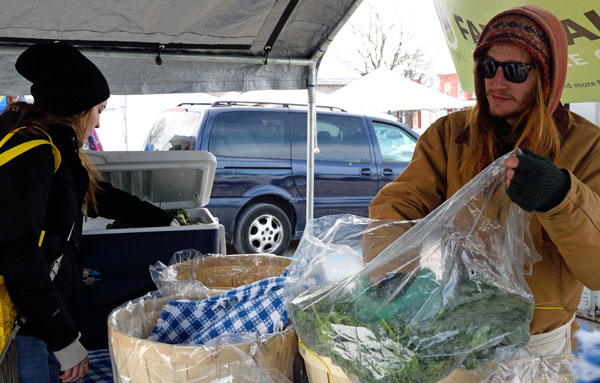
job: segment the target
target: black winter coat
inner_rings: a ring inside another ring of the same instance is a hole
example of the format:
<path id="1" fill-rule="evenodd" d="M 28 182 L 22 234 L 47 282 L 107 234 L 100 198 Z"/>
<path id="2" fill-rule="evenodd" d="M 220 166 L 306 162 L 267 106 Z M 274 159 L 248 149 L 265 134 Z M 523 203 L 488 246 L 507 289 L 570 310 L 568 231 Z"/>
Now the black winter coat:
<path id="1" fill-rule="evenodd" d="M 88 175 L 79 158 L 75 133 L 72 128 L 62 125 L 53 125 L 46 129 L 61 154 L 61 163 L 58 171 L 54 174 L 54 157 L 50 145 L 41 145 L 22 154 L 0 167 L 0 275 L 4 276 L 7 289 L 18 311 L 28 319 L 18 334 L 34 336 L 45 341 L 53 351 L 60 350 L 72 343 L 78 336 L 76 312 L 82 283 L 81 258 L 82 204 L 89 182 Z M 98 215 L 127 222 L 135 226 L 168 226 L 174 217 L 163 210 L 102 182 L 102 191 L 97 192 Z M 29 133 L 21 134 L 17 133 L 1 148 L 1 152 L 33 138 L 43 138 Z M 52 283 L 49 276 L 49 266 L 62 254 L 64 254 L 61 269 Z M 41 231 L 46 231 L 40 248 L 38 244 Z M 73 227 L 70 241 L 66 240 Z M 0 140 L 6 134 L 0 134 Z"/>

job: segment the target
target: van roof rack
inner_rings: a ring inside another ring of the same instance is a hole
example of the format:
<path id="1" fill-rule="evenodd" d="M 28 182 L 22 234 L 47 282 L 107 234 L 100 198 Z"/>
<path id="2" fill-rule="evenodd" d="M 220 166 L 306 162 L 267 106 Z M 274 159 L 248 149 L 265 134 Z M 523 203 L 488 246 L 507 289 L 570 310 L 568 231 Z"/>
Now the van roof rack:
<path id="1" fill-rule="evenodd" d="M 220 100 L 212 103 L 212 107 L 238 106 L 259 107 L 266 107 L 270 106 L 277 107 L 289 108 L 300 107 L 306 108 L 308 104 L 290 103 L 276 102 L 254 101 L 230 101 Z M 318 105 L 316 107 L 322 110 L 325 110 L 341 112 L 348 112 L 342 108 L 334 106 Z"/>
<path id="2" fill-rule="evenodd" d="M 179 103 L 177 106 L 179 107 L 189 105 L 189 106 L 200 105 L 208 105 L 210 106 L 214 103 L 208 102 L 182 102 L 184 103 Z"/>

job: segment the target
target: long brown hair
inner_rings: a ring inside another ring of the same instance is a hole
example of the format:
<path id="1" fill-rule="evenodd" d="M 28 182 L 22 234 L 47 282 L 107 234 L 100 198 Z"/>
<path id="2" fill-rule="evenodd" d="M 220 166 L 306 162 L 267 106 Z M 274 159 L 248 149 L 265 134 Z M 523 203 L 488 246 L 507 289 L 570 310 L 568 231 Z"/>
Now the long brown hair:
<path id="1" fill-rule="evenodd" d="M 87 212 L 91 209 L 95 212 L 97 212 L 97 207 L 96 192 L 100 189 L 98 181 L 102 179 L 101 175 L 97 169 L 85 154 L 83 150 L 78 150 L 78 154 L 81 161 L 89 176 L 89 186 L 84 201 L 84 213 L 87 217 Z M 92 108 L 78 114 L 73 117 L 73 122 L 72 126 L 75 131 L 77 138 L 78 148 L 81 148 L 83 144 L 87 139 L 86 130 L 87 124 L 93 113 L 93 108 Z"/>
<path id="2" fill-rule="evenodd" d="M 6 112 L 11 112 L 15 113 L 9 122 L 8 128 L 6 133 L 23 126 L 29 127 L 28 132 L 36 135 L 43 134 L 32 127 L 43 128 L 50 125 L 61 124 L 72 127 L 76 134 L 78 147 L 80 149 L 86 139 L 86 129 L 87 123 L 91 117 L 92 109 L 83 112 L 72 117 L 54 115 L 46 112 L 34 105 L 23 102 L 16 102 L 7 107 Z M 95 194 L 99 189 L 98 181 L 102 179 L 100 174 L 82 150 L 78 150 L 78 154 L 81 161 L 89 176 L 89 182 L 88 189 L 85 196 L 83 210 L 86 215 L 90 208 L 97 212 L 97 202 Z"/>
<path id="3" fill-rule="evenodd" d="M 500 150 L 502 142 L 494 128 L 495 122 L 489 111 L 489 105 L 485 92 L 478 92 L 484 94 L 477 94 L 477 103 L 472 109 L 469 115 L 469 124 L 468 129 L 469 141 L 464 158 L 459 169 L 459 176 L 463 184 L 467 182 L 482 170 L 482 165 L 486 166 L 502 154 Z M 559 154 L 561 141 L 560 135 L 554 120 L 545 104 L 542 87 L 542 82 L 538 74 L 536 78 L 536 86 L 530 107 L 523 111 L 512 128 L 514 133 L 521 131 L 513 149 L 518 148 L 527 148 L 541 155 L 555 157 Z"/>

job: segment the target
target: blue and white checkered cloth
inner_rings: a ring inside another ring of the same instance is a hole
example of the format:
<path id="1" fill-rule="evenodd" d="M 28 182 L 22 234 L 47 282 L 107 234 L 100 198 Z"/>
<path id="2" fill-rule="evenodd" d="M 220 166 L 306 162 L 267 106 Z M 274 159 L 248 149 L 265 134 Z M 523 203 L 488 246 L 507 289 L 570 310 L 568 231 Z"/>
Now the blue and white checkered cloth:
<path id="1" fill-rule="evenodd" d="M 114 381 L 112 371 L 112 366 L 109 351 L 108 349 L 100 349 L 98 350 L 92 350 L 88 351 L 89 365 L 89 370 L 82 380 L 83 383 L 113 383 Z"/>
<path id="2" fill-rule="evenodd" d="M 148 339 L 152 341 L 173 344 L 203 344 L 223 334 L 247 333 L 268 334 L 283 330 L 288 321 L 288 318 L 283 299 L 283 289 L 285 278 L 281 277 L 275 277 L 266 279 L 234 289 L 218 296 L 199 301 L 170 301 L 163 309 L 157 323 Z"/>

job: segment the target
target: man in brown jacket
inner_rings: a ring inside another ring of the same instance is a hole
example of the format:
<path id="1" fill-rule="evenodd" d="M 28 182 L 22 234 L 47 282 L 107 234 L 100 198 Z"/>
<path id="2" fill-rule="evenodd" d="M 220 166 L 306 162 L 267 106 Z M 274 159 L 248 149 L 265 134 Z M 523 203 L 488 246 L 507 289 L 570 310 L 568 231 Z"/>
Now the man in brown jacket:
<path id="1" fill-rule="evenodd" d="M 506 160 L 508 193 L 512 201 L 528 211 L 533 211 L 530 227 L 535 246 L 543 259 L 525 268 L 525 279 L 534 295 L 535 309 L 530 328 L 531 337 L 530 347 L 545 355 L 570 353 L 572 349 L 571 332 L 578 327 L 574 317 L 584 285 L 593 290 L 600 290 L 600 128 L 564 108 L 559 102 L 565 80 L 567 67 L 567 43 L 564 29 L 558 19 L 548 11 L 535 6 L 521 6 L 502 12 L 491 19 L 482 31 L 474 53 L 477 103 L 472 110 L 454 113 L 438 120 L 420 137 L 410 165 L 396 180 L 385 186 L 373 200 L 369 209 L 371 219 L 410 220 L 423 218 L 455 193 L 472 178 L 496 158 L 518 147 L 524 150 L 524 154 Z M 384 249 L 390 243 L 378 243 L 377 248 Z"/>

